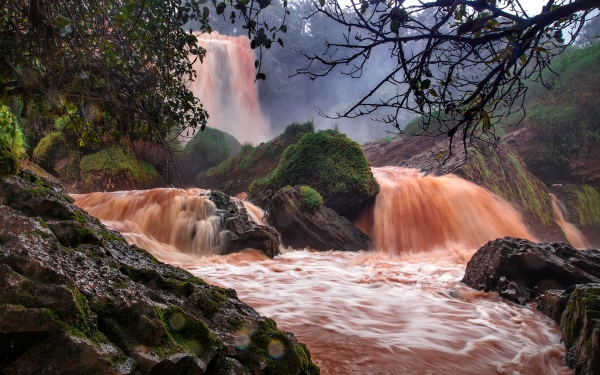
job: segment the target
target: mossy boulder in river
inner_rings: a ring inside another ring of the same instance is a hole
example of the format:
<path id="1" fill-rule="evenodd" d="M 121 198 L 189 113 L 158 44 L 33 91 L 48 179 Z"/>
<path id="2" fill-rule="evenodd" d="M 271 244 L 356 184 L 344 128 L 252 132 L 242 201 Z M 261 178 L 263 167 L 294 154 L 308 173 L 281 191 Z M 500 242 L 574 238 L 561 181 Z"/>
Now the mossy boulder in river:
<path id="1" fill-rule="evenodd" d="M 32 161 L 50 171 L 55 171 L 55 165 L 59 160 L 68 156 L 69 152 L 65 135 L 59 131 L 50 133 L 41 139 L 33 151 Z"/>
<path id="2" fill-rule="evenodd" d="M 286 185 L 308 185 L 320 193 L 323 198 L 323 204 L 343 216 L 350 217 L 359 213 L 373 203 L 376 196 L 379 192 L 379 186 L 375 180 L 363 151 L 358 143 L 335 131 L 321 131 L 314 133 L 310 133 L 303 136 L 298 143 L 293 144 L 286 149 L 277 168 L 270 174 L 264 178 L 255 180 L 251 186 L 251 194 L 258 195 L 269 190 L 275 192 Z"/>
<path id="3" fill-rule="evenodd" d="M 317 375 L 320 371 L 311 360 L 309 350 L 290 333 L 278 330 L 274 321 L 264 317 L 238 299 L 234 290 L 211 286 L 186 271 L 160 262 L 144 250 L 127 244 L 119 233 L 108 230 L 97 220 L 76 207 L 60 186 L 25 171 L 19 175 L 0 178 L 0 336 L 0 374 L 162 374 L 166 375 L 211 374 L 292 374 Z M 269 348 L 277 346 L 277 355 L 270 354 Z"/>
<path id="4" fill-rule="evenodd" d="M 114 147 L 112 147 L 83 157 L 80 163 L 80 187 L 82 192 L 126 190 L 150 188 L 162 185 L 162 179 L 153 166 L 146 162 L 138 160 L 132 152 Z"/>

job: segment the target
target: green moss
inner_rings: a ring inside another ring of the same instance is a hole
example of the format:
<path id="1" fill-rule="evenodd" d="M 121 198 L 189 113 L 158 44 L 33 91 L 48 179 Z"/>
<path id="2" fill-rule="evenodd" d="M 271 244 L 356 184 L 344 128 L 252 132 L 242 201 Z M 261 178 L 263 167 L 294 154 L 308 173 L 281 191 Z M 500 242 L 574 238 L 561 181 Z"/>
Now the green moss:
<path id="1" fill-rule="evenodd" d="M 600 193 L 592 187 L 588 185 L 583 185 L 581 190 L 573 190 L 579 202 L 578 203 L 577 209 L 579 216 L 579 221 L 582 226 L 587 226 L 600 225 Z"/>
<path id="2" fill-rule="evenodd" d="M 315 190 L 308 186 L 302 185 L 299 190 L 300 198 L 301 205 L 314 210 L 321 206 L 323 203 L 323 199 L 321 195 Z"/>
<path id="3" fill-rule="evenodd" d="M 83 157 L 80 164 L 81 176 L 84 181 L 91 180 L 91 174 L 107 174 L 114 177 L 124 175 L 132 179 L 138 187 L 144 187 L 151 186 L 159 179 L 159 175 L 152 165 L 136 159 L 134 154 L 122 149 L 114 147 Z"/>
<path id="4" fill-rule="evenodd" d="M 0 246 L 6 245 L 5 244 L 8 242 L 9 238 L 9 237 L 5 235 L 1 235 L 0 233 Z"/>
<path id="5" fill-rule="evenodd" d="M 216 312 L 227 303 L 228 300 L 223 293 L 212 287 L 210 287 L 198 291 L 198 307 L 202 309 L 202 314 L 209 319 L 213 317 Z"/>
<path id="6" fill-rule="evenodd" d="M 278 330 L 274 321 L 268 318 L 259 323 L 255 331 L 251 333 L 250 338 L 251 340 L 248 348 L 240 352 L 237 357 L 240 362 L 247 367 L 254 373 L 261 372 L 265 374 L 278 375 L 316 375 L 320 374 L 319 369 L 312 362 L 308 348 L 302 344 L 293 344 L 290 340 L 286 333 Z M 271 355 L 269 351 L 269 346 L 279 344 L 283 349 L 281 355 L 277 357 Z"/>
<path id="7" fill-rule="evenodd" d="M 42 138 L 34 149 L 32 158 L 35 163 L 47 168 L 53 168 L 54 164 L 61 158 L 66 156 L 68 152 L 66 142 L 66 136 L 61 132 L 57 131 L 49 134 Z"/>
<path id="8" fill-rule="evenodd" d="M 462 167 L 463 173 L 472 180 L 483 186 L 505 200 L 519 205 L 533 217 L 537 219 L 544 225 L 548 226 L 553 224 L 552 212 L 552 205 L 547 187 L 541 183 L 536 183 L 527 173 L 524 164 L 516 154 L 509 153 L 505 156 L 509 163 L 501 163 L 495 151 L 491 149 L 487 157 L 475 150 L 470 150 L 471 156 L 468 163 Z"/>
<path id="9" fill-rule="evenodd" d="M 18 172 L 18 159 L 22 157 L 25 153 L 25 140 L 20 126 L 16 117 L 12 114 L 7 106 L 0 105 L 0 174 L 13 174 Z"/>
<path id="10" fill-rule="evenodd" d="M 256 191 L 260 185 L 276 190 L 287 185 L 309 185 L 314 187 L 326 198 L 340 193 L 359 192 L 368 196 L 373 196 L 377 194 L 378 190 L 363 151 L 359 144 L 341 134 L 330 131 L 321 131 L 304 135 L 299 142 L 291 145 L 286 149 L 276 170 L 266 178 L 253 184 Z"/>
<path id="11" fill-rule="evenodd" d="M 100 230 L 96 232 L 103 238 L 110 241 L 118 241 L 123 243 L 127 243 L 126 242 L 122 237 L 115 235 L 103 230 Z M 148 253 L 149 256 L 152 257 L 154 257 L 153 256 Z"/>

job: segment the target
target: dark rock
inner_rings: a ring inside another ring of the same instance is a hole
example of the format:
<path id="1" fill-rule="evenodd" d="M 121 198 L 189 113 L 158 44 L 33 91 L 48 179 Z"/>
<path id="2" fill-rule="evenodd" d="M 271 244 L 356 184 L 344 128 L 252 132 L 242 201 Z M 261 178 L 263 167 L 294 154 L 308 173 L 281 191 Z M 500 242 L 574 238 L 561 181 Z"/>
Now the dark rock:
<path id="1" fill-rule="evenodd" d="M 511 301 L 516 303 L 523 304 L 529 300 L 534 294 L 534 291 L 516 283 L 508 280 L 503 276 L 498 280 L 497 290 L 500 296 Z"/>
<path id="2" fill-rule="evenodd" d="M 540 296 L 537 308 L 546 315 L 552 319 L 558 324 L 560 324 L 562 315 L 565 309 L 574 287 L 572 286 L 565 290 L 551 289 L 546 291 Z"/>
<path id="3" fill-rule="evenodd" d="M 292 188 L 288 187 L 283 188 L 273 197 L 268 215 L 268 220 L 281 234 L 283 245 L 295 248 L 303 248 L 307 246 L 317 250 L 330 250 L 330 249 L 355 251 L 369 249 L 370 239 L 347 219 L 339 215 L 333 210 L 322 205 L 315 209 L 304 207 L 301 202 L 299 190 L 301 186 L 296 186 Z"/>
<path id="4" fill-rule="evenodd" d="M 571 246 L 563 243 L 538 244 L 526 240 L 507 237 L 489 242 L 477 251 L 469 262 L 462 282 L 478 290 L 491 291 L 505 290 L 509 299 L 523 303 L 538 293 L 543 293 L 551 289 L 564 289 L 575 284 L 600 282 L 600 251 L 591 249 L 583 251 L 577 250 Z M 527 289 L 531 291 L 529 298 L 525 298 Z"/>
<path id="5" fill-rule="evenodd" d="M 290 334 L 277 330 L 275 322 L 259 315 L 249 306 L 240 301 L 233 291 L 211 286 L 183 270 L 160 262 L 145 251 L 135 246 L 129 246 L 117 232 L 109 231 L 96 220 L 74 206 L 64 191 L 45 180 L 24 173 L 18 176 L 4 177 L 0 182 L 0 193 L 3 203 L 0 207 L 0 374 L 230 374 L 233 367 L 238 374 L 318 374 L 320 370 L 311 362 L 309 351 Z M 236 338 L 245 324 L 256 328 L 247 349 L 236 348 Z M 270 340 L 279 340 L 285 348 L 285 354 L 276 361 L 267 354 Z M 32 189 L 43 189 L 39 194 Z"/>
<path id="6" fill-rule="evenodd" d="M 589 284 L 585 285 L 577 285 L 574 289 L 566 306 L 566 308 L 561 320 L 561 325 L 564 342 L 568 352 L 566 360 L 568 365 L 575 370 L 575 375 L 596 375 L 600 374 L 600 284 Z"/>
<path id="7" fill-rule="evenodd" d="M 251 220 L 244 206 L 223 193 L 218 191 L 210 191 L 209 198 L 216 206 L 218 210 L 217 212 L 221 217 L 224 228 L 227 232 L 224 233 L 222 238 L 224 242 L 224 253 L 227 254 L 241 251 L 245 249 L 250 248 L 262 251 L 266 255 L 271 258 L 279 254 L 280 237 L 278 231 L 268 226 L 258 224 Z"/>

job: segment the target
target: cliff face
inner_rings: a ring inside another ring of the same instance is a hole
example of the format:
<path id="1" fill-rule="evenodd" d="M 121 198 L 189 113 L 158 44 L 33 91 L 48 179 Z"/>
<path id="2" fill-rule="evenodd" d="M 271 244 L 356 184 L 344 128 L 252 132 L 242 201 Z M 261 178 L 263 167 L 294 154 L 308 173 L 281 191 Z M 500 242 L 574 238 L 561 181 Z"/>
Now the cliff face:
<path id="1" fill-rule="evenodd" d="M 237 298 L 235 291 L 214 287 L 178 268 L 161 263 L 142 249 L 128 245 L 118 233 L 108 230 L 96 219 L 74 206 L 70 198 L 60 186 L 28 172 L 0 179 L 0 345 L 0 373 L 11 374 L 261 374 L 319 374 L 319 369 L 311 362 L 309 350 L 290 333 L 278 330 L 274 321 L 261 316 Z"/>

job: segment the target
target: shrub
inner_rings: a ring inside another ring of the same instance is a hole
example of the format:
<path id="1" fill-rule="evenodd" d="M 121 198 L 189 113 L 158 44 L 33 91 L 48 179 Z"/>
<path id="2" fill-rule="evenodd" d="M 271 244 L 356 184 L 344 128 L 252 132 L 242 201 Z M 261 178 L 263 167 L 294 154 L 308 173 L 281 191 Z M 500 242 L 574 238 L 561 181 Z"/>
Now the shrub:
<path id="1" fill-rule="evenodd" d="M 54 164 L 61 158 L 67 155 L 66 138 L 62 132 L 57 131 L 49 134 L 42 138 L 34 149 L 32 158 L 34 162 L 45 168 L 53 168 Z"/>
<path id="2" fill-rule="evenodd" d="M 11 112 L 9 108 L 3 105 L 0 105 L 0 174 L 8 173 L 10 174 L 18 172 L 18 164 L 17 160 L 23 156 L 25 152 L 25 142 L 22 131 L 16 118 Z"/>
<path id="3" fill-rule="evenodd" d="M 313 210 L 319 208 L 323 203 L 323 199 L 321 195 L 317 191 L 312 188 L 308 186 L 302 185 L 299 190 L 301 205 L 308 208 L 313 209 Z"/>

